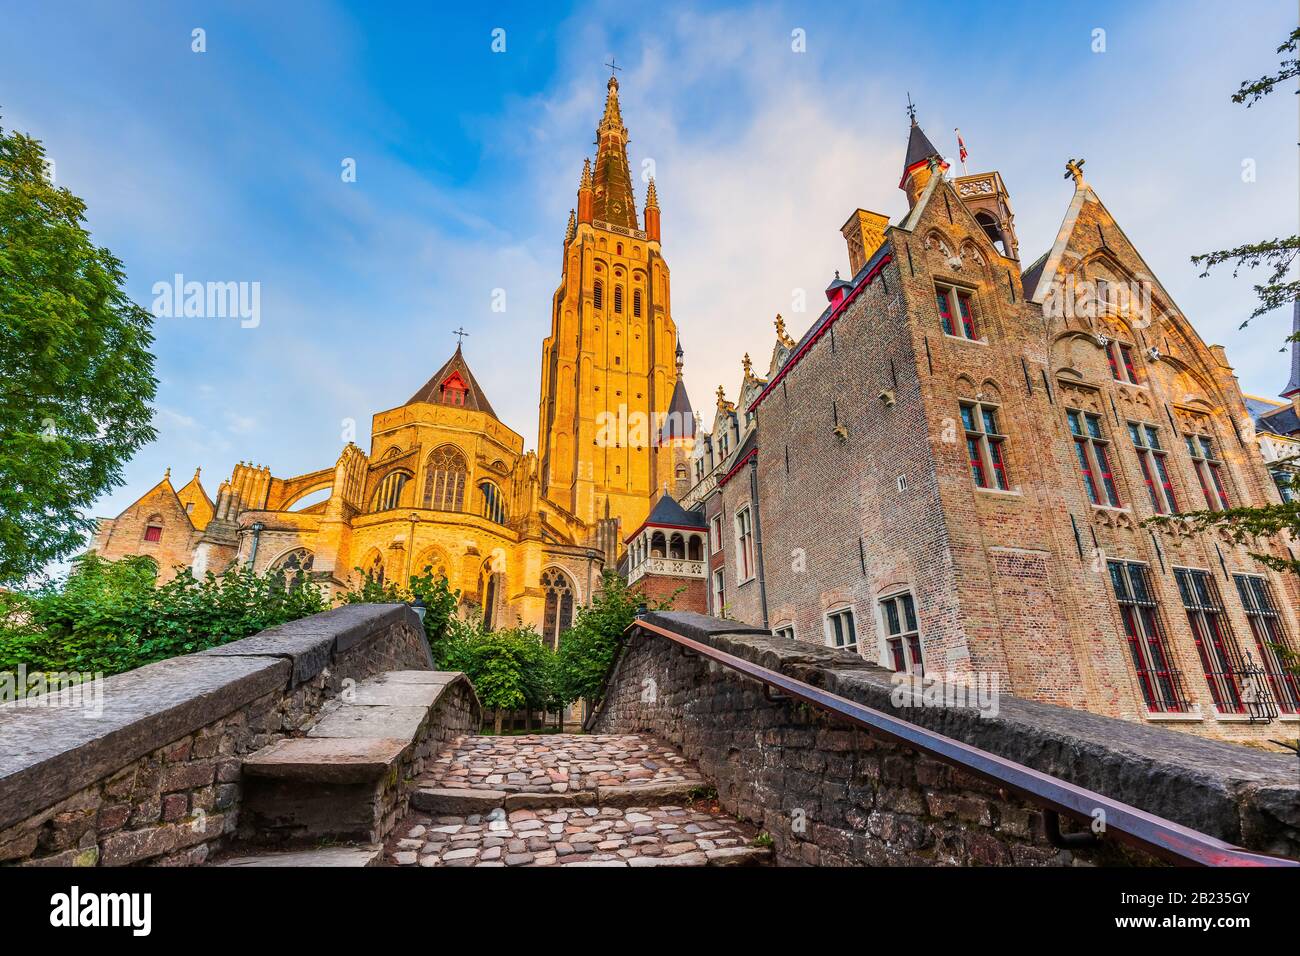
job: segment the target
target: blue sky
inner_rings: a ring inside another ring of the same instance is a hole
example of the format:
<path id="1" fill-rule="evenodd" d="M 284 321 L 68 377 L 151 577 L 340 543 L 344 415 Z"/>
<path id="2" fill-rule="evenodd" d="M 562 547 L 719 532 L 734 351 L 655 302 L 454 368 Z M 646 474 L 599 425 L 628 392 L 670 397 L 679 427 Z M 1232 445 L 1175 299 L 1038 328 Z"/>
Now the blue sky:
<path id="1" fill-rule="evenodd" d="M 1198 279 L 1191 254 L 1296 231 L 1295 97 L 1282 91 L 1248 111 L 1228 99 L 1241 80 L 1265 73 L 1295 19 L 1294 2 L 1180 3 L 840 5 L 830 4 L 494 4 L 491 10 L 443 12 L 434 4 L 7 2 L 0 28 L 0 123 L 45 141 L 59 181 L 87 200 L 92 234 L 125 262 L 132 296 L 149 307 L 154 283 L 181 273 L 189 280 L 261 282 L 261 325 L 243 329 L 235 319 L 158 319 L 158 439 L 126 468 L 127 484 L 96 503 L 95 514 L 114 516 L 170 468 L 182 482 L 200 465 L 210 494 L 237 460 L 252 460 L 285 477 L 333 464 L 349 417 L 364 448 L 371 414 L 402 403 L 450 354 L 458 325 L 470 330 L 465 353 L 500 416 L 535 447 L 539 356 L 559 271 L 563 230 L 603 101 L 607 59 L 617 56 L 634 171 L 653 158 L 663 215 L 664 253 L 673 272 L 673 310 L 687 353 L 687 384 L 699 408 L 721 382 L 733 398 L 746 350 L 764 367 L 777 311 L 797 337 L 814 317 L 833 270 L 848 268 L 839 226 L 858 205 L 897 217 L 906 206 L 898 186 L 910 91 L 922 125 L 943 152 L 956 152 L 952 129 L 961 126 L 972 172 L 998 168 L 1009 186 L 1025 265 L 1051 244 L 1071 194 L 1062 164 L 1083 155 L 1089 180 L 1206 341 L 1225 344 L 1245 391 L 1272 396 L 1287 379 L 1283 314 L 1237 328 L 1254 307 L 1249 276 Z M 791 309 L 794 289 L 808 289 L 808 313 Z M 192 29 L 206 30 L 206 53 L 191 52 Z M 344 159 L 356 160 L 356 183 L 341 180 Z M 793 30 L 806 31 L 806 53 L 791 50 Z M 495 28 L 505 29 L 506 52 L 491 52 Z M 506 311 L 492 311 L 493 289 L 506 290 Z M 1245 159 L 1255 160 L 1256 181 L 1241 181 Z M 1105 52 L 1092 52 L 1096 28 L 1105 30 Z"/>

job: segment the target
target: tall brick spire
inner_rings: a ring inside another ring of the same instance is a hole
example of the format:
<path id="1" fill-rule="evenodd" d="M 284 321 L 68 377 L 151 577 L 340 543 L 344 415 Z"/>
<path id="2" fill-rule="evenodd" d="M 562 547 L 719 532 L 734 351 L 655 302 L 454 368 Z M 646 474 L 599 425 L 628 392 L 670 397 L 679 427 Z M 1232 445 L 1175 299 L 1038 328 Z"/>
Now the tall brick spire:
<path id="1" fill-rule="evenodd" d="M 593 215 L 595 219 L 634 230 L 639 229 L 627 153 L 628 135 L 622 121 L 618 97 L 619 84 L 615 76 L 611 76 L 607 84 L 607 97 L 604 114 L 597 128 L 597 155 L 594 170 L 593 193 Z"/>

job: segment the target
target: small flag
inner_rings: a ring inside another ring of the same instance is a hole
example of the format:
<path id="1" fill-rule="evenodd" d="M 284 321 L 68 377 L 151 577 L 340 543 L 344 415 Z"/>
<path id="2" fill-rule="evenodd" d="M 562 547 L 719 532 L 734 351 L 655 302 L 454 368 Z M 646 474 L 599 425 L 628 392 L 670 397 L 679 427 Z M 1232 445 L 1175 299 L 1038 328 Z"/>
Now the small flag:
<path id="1" fill-rule="evenodd" d="M 957 133 L 957 140 L 959 147 L 959 155 L 960 161 L 964 164 L 968 157 L 968 153 L 959 131 L 956 127 L 954 131 Z"/>

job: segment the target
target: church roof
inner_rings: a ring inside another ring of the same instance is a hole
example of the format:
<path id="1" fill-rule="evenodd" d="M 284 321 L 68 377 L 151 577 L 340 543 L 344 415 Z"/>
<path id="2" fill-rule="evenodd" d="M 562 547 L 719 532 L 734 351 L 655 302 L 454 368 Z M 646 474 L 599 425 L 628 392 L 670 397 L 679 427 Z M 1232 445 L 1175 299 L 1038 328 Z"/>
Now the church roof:
<path id="1" fill-rule="evenodd" d="M 458 344 L 454 354 L 405 404 L 409 405 L 419 402 L 426 402 L 432 404 L 450 404 L 444 400 L 444 386 L 447 382 L 465 389 L 465 399 L 462 407 L 483 412 L 495 418 L 497 417 L 486 396 L 473 375 L 463 355 L 462 347 Z"/>
<path id="2" fill-rule="evenodd" d="M 670 495 L 664 494 L 654 506 L 644 524 L 651 526 L 690 527 L 706 528 L 707 524 L 703 515 L 697 511 L 689 511 L 684 508 Z"/>
<path id="3" fill-rule="evenodd" d="M 1289 397 L 1293 394 L 1300 391 L 1300 341 L 1292 341 L 1291 346 L 1291 376 L 1286 386 L 1280 394 L 1284 397 Z M 1300 298 L 1296 298 L 1293 309 L 1293 335 L 1300 338 Z"/>
<path id="4" fill-rule="evenodd" d="M 910 130 L 904 165 L 904 178 L 908 171 L 920 164 L 925 162 L 932 156 L 939 156 L 939 152 L 930 141 L 919 125 L 913 121 Z"/>
<path id="5" fill-rule="evenodd" d="M 673 440 L 694 438 L 696 434 L 695 414 L 688 396 L 683 378 L 679 376 L 675 385 L 666 417 L 660 435 L 661 443 L 667 443 Z"/>

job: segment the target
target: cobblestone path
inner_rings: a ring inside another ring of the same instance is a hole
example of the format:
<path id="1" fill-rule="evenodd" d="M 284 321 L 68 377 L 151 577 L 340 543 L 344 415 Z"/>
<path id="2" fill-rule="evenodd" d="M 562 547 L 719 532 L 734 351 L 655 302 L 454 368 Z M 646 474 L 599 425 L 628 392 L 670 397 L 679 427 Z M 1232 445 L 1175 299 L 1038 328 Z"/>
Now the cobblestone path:
<path id="1" fill-rule="evenodd" d="M 676 751 L 648 735 L 555 735 L 466 736 L 439 754 L 412 797 L 411 811 L 385 847 L 384 864 L 402 866 L 609 866 L 614 867 L 751 865 L 766 862 L 770 852 L 765 846 L 753 846 L 757 829 L 720 812 L 698 771 Z"/>

